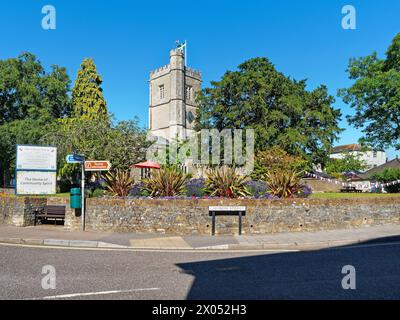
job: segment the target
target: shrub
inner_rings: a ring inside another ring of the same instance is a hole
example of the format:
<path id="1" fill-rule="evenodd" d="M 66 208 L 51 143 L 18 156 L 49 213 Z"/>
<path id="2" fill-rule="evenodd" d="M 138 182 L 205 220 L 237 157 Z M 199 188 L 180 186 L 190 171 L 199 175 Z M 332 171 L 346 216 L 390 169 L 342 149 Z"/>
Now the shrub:
<path id="1" fill-rule="evenodd" d="M 289 154 L 284 150 L 276 146 L 275 146 L 267 150 L 260 151 L 256 154 L 253 173 L 251 175 L 252 178 L 259 181 L 265 180 L 268 172 L 273 171 L 289 170 L 300 171 L 305 171 L 310 169 L 308 160 L 300 156 L 294 156 Z"/>
<path id="2" fill-rule="evenodd" d="M 248 196 L 250 194 L 246 187 L 247 176 L 242 176 L 237 172 L 236 168 L 224 166 L 207 170 L 205 183 L 207 191 L 209 192 L 211 196 L 215 196 L 232 198 Z"/>
<path id="3" fill-rule="evenodd" d="M 110 172 L 107 173 L 104 178 L 104 182 L 107 189 L 113 196 L 125 197 L 128 196 L 129 192 L 132 188 L 134 184 L 134 178 L 130 176 L 129 171 L 125 171 L 117 169 L 116 171 Z"/>
<path id="4" fill-rule="evenodd" d="M 325 169 L 326 173 L 336 178 L 343 178 L 343 173 L 347 171 L 362 171 L 366 169 L 366 165 L 365 161 L 361 159 L 357 156 L 348 153 L 341 159 L 333 158 L 329 158 L 326 164 Z"/>
<path id="5" fill-rule="evenodd" d="M 189 180 L 186 186 L 187 192 L 187 196 L 196 197 L 202 197 L 206 194 L 205 185 L 205 180 L 204 178 L 201 178 L 197 179 L 193 179 Z"/>
<path id="6" fill-rule="evenodd" d="M 383 171 L 372 176 L 372 179 L 382 183 L 387 182 L 391 182 L 400 179 L 400 169 L 396 168 L 388 168 Z M 388 192 L 391 193 L 397 193 L 400 191 L 400 187 L 397 183 L 396 185 L 391 185 L 387 187 L 385 187 Z"/>
<path id="7" fill-rule="evenodd" d="M 90 194 L 90 198 L 98 198 L 103 196 L 104 195 L 104 191 L 103 189 L 97 188 L 98 189 L 94 189 Z"/>
<path id="8" fill-rule="evenodd" d="M 301 188 L 301 189 L 298 194 L 298 197 L 303 198 L 308 198 L 313 192 L 311 187 L 307 185 L 303 185 Z"/>
<path id="9" fill-rule="evenodd" d="M 250 180 L 246 182 L 246 188 L 249 192 L 250 195 L 256 198 L 258 198 L 263 197 L 267 195 L 267 187 L 265 182 L 263 181 L 258 181 Z"/>
<path id="10" fill-rule="evenodd" d="M 282 170 L 278 171 L 274 171 L 268 172 L 266 176 L 267 188 L 268 192 L 277 197 L 282 198 L 290 198 L 296 196 L 302 190 L 303 186 L 300 182 L 301 177 L 299 173 L 293 170 Z"/>
<path id="11" fill-rule="evenodd" d="M 140 183 L 135 183 L 129 193 L 129 196 L 132 197 L 138 197 L 143 195 L 144 191 L 144 187 L 145 187 L 143 182 L 138 182 Z"/>
<path id="12" fill-rule="evenodd" d="M 150 196 L 155 197 L 167 197 L 182 196 L 186 194 L 186 185 L 188 181 L 188 176 L 182 171 L 174 167 L 170 167 L 168 168 L 162 168 L 159 170 L 152 170 L 151 177 L 143 180 L 144 184 L 144 190 L 148 191 Z"/>

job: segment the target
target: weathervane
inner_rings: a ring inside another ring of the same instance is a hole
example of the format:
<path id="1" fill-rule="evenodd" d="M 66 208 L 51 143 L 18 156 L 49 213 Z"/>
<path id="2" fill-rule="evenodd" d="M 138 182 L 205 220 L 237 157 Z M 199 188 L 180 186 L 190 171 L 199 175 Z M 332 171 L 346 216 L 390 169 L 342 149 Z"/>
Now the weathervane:
<path id="1" fill-rule="evenodd" d="M 187 68 L 187 42 L 185 39 L 184 43 L 180 43 L 180 41 L 178 40 L 175 41 L 176 47 L 177 49 L 183 52 L 184 52 L 185 65 Z"/>

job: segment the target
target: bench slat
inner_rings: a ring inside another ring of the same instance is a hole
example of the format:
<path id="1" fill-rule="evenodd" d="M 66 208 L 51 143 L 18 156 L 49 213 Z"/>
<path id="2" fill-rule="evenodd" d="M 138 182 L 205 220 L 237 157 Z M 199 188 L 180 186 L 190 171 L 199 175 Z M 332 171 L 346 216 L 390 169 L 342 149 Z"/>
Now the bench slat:
<path id="1" fill-rule="evenodd" d="M 36 213 L 35 218 L 35 225 L 36 223 L 37 218 L 40 218 L 61 219 L 65 220 L 66 208 L 65 206 L 61 206 L 51 205 L 49 206 L 45 206 L 44 208 L 44 212 L 40 213 Z"/>

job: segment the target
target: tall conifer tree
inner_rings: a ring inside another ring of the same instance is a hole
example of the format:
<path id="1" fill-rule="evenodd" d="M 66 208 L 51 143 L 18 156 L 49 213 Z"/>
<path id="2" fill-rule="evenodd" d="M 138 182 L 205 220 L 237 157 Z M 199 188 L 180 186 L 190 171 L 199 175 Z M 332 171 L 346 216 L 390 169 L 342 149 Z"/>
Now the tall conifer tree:
<path id="1" fill-rule="evenodd" d="M 73 117 L 89 120 L 108 120 L 109 118 L 106 102 L 103 95 L 103 91 L 101 87 L 102 81 L 102 77 L 98 74 L 96 66 L 93 59 L 85 59 L 82 63 L 75 82 L 72 92 Z"/>

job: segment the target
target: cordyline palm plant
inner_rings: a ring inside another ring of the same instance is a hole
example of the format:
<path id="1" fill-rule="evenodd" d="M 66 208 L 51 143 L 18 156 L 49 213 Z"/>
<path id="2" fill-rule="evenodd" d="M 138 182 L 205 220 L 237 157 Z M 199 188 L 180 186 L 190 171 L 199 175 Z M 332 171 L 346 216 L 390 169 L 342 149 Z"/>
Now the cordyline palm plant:
<path id="1" fill-rule="evenodd" d="M 185 195 L 186 191 L 186 185 L 189 179 L 188 175 L 182 171 L 175 167 L 169 167 L 167 168 L 162 168 L 158 170 L 152 170 L 151 177 L 143 180 L 144 185 L 144 189 L 148 191 L 152 197 L 158 197 L 181 196 Z"/>
<path id="2" fill-rule="evenodd" d="M 225 166 L 221 167 L 218 167 L 207 170 L 205 184 L 207 189 L 211 196 L 215 196 L 233 198 L 242 197 L 250 195 L 250 193 L 246 187 L 247 176 L 243 176 L 238 173 L 236 168 Z"/>
<path id="3" fill-rule="evenodd" d="M 298 194 L 302 190 L 303 186 L 300 182 L 301 178 L 301 173 L 294 170 L 280 170 L 278 171 L 271 171 L 266 174 L 266 179 L 267 189 L 270 194 L 276 196 L 280 198 L 289 198 L 293 197 Z"/>
<path id="4" fill-rule="evenodd" d="M 134 178 L 130 175 L 129 171 L 125 171 L 118 169 L 112 172 L 108 172 L 104 177 L 105 184 L 108 191 L 115 197 L 119 196 L 120 197 L 127 197 L 134 184 Z"/>

